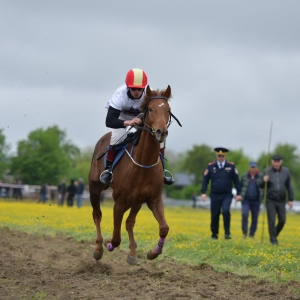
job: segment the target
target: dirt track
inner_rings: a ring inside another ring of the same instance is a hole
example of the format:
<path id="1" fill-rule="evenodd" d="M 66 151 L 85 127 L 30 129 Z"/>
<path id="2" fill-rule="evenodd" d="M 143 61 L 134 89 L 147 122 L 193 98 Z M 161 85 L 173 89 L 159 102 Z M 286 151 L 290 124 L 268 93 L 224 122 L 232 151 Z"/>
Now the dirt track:
<path id="1" fill-rule="evenodd" d="M 216 273 L 211 266 L 205 264 L 193 267 L 176 263 L 170 258 L 159 258 L 155 261 L 148 261 L 145 256 L 139 258 L 138 266 L 131 267 L 126 262 L 127 253 L 117 250 L 112 253 L 105 252 L 103 259 L 97 263 L 92 256 L 92 246 L 94 241 L 79 243 L 63 236 L 52 237 L 43 237 L 10 231 L 0 227 L 0 296 L 0 300 L 17 299 L 133 299 L 239 299 L 247 300 L 252 299 L 300 299 L 300 282 L 294 282 L 273 284 L 265 280 L 226 273 Z"/>

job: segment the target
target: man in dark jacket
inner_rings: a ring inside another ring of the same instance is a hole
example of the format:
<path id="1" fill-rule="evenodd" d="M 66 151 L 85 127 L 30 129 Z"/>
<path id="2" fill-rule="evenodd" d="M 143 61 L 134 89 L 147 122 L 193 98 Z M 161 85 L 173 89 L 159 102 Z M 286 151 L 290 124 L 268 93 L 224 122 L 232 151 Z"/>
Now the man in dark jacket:
<path id="1" fill-rule="evenodd" d="M 249 236 L 253 238 L 255 234 L 257 227 L 259 213 L 261 201 L 263 198 L 263 189 L 258 187 L 262 180 L 262 176 L 257 167 L 257 162 L 250 162 L 249 167 L 249 171 L 243 174 L 241 178 L 241 186 L 242 208 L 242 230 L 245 239 L 248 235 L 248 223 L 249 211 L 251 211 L 251 219 L 252 219 L 250 228 L 249 232 Z"/>
<path id="2" fill-rule="evenodd" d="M 272 166 L 267 169 L 264 173 L 263 180 L 260 185 L 260 187 L 264 187 L 265 183 L 267 184 L 266 207 L 267 211 L 268 221 L 270 240 L 271 244 L 277 245 L 278 243 L 277 237 L 283 228 L 286 221 L 286 192 L 288 195 L 288 204 L 291 210 L 293 203 L 293 190 L 290 173 L 287 168 L 282 166 L 282 156 L 277 154 L 272 156 Z M 278 223 L 275 227 L 276 219 L 276 215 L 278 215 Z"/>
<path id="3" fill-rule="evenodd" d="M 67 190 L 66 182 L 65 179 L 62 179 L 62 180 L 58 187 L 58 205 L 63 206 L 65 197 Z"/>
<path id="4" fill-rule="evenodd" d="M 67 205 L 69 206 L 73 206 L 74 202 L 74 198 L 76 194 L 77 190 L 77 188 L 74 182 L 74 180 L 71 180 L 71 182 L 67 189 L 68 196 L 67 197 Z"/>

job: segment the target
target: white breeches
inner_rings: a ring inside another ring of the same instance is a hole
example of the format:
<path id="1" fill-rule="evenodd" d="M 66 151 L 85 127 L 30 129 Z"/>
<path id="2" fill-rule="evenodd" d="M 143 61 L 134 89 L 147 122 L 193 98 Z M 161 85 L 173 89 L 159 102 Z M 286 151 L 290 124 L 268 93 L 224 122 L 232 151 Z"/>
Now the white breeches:
<path id="1" fill-rule="evenodd" d="M 126 128 L 119 128 L 117 129 L 111 129 L 112 133 L 111 138 L 110 145 L 118 144 L 122 142 L 127 136 L 125 133 L 126 132 Z M 131 120 L 135 118 L 135 116 L 129 116 L 122 113 L 121 113 L 119 117 L 120 120 Z M 160 143 L 160 148 L 164 148 L 164 143 Z M 129 131 L 131 132 L 135 132 L 137 130 L 133 128 Z"/>

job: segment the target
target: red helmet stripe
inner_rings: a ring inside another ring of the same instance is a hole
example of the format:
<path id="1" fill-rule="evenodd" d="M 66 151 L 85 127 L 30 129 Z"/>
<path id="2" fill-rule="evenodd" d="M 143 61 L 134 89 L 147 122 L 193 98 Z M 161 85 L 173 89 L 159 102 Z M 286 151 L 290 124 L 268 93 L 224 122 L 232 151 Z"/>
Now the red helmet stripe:
<path id="1" fill-rule="evenodd" d="M 147 85 L 148 81 L 147 76 L 143 70 L 139 69 L 131 69 L 127 74 L 126 79 L 125 81 L 128 87 L 136 87 L 143 88 Z"/>

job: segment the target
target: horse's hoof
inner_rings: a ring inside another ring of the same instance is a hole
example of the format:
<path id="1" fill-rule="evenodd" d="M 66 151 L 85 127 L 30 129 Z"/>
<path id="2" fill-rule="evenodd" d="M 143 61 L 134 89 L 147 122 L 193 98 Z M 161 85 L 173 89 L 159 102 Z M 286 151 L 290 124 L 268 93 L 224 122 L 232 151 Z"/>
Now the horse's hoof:
<path id="1" fill-rule="evenodd" d="M 104 239 L 103 244 L 106 248 L 108 244 L 111 243 L 111 240 L 105 240 Z"/>
<path id="2" fill-rule="evenodd" d="M 153 260 L 157 258 L 158 257 L 158 253 L 157 255 L 153 250 L 151 250 L 147 253 L 147 257 L 149 260 Z"/>
<path id="3" fill-rule="evenodd" d="M 137 263 L 137 257 L 132 256 L 128 255 L 127 258 L 127 263 L 130 265 L 136 265 Z"/>
<path id="4" fill-rule="evenodd" d="M 93 256 L 95 260 L 100 260 L 101 259 L 103 255 L 103 250 L 102 253 L 100 253 L 95 250 L 94 249 Z"/>

